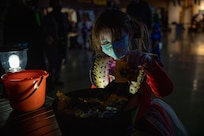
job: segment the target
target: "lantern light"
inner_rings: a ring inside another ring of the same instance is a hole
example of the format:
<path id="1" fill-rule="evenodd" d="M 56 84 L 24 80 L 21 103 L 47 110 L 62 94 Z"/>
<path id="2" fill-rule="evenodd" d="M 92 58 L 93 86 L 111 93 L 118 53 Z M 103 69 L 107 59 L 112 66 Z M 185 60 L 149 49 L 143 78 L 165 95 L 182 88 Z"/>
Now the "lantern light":
<path id="1" fill-rule="evenodd" d="M 15 72 L 20 71 L 25 69 L 27 62 L 27 48 L 26 46 L 22 46 L 22 44 L 18 44 L 17 46 L 11 47 L 10 46 L 6 47 L 1 47 L 0 52 L 0 58 L 1 64 L 6 73 L 9 72 Z"/>
<path id="2" fill-rule="evenodd" d="M 20 69 L 20 61 L 18 55 L 14 54 L 12 55 L 10 55 L 8 59 L 9 65 L 11 70 L 12 68 L 14 72 L 18 69 Z"/>

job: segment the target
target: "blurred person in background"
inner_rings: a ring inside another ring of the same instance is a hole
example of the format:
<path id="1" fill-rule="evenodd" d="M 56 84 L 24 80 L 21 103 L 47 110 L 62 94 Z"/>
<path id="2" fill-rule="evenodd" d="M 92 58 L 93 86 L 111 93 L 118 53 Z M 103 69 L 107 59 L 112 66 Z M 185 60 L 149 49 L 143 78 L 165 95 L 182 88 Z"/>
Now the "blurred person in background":
<path id="1" fill-rule="evenodd" d="M 62 3 L 61 0 L 50 0 L 49 5 L 51 8 L 52 6 L 52 11 L 45 15 L 42 20 L 43 38 L 44 36 L 45 51 L 47 62 L 48 72 L 49 70 L 50 75 L 48 78 L 48 83 L 50 83 L 51 87 L 54 87 L 55 85 L 60 86 L 64 85 L 63 81 L 60 81 L 61 68 L 63 60 L 64 60 L 67 55 L 67 46 L 68 34 L 71 28 L 71 25 L 69 21 L 66 13 L 62 13 L 61 11 L 62 7 Z"/>
<path id="2" fill-rule="evenodd" d="M 147 26 L 148 30 L 151 31 L 152 27 L 152 11 L 150 6 L 149 3 L 148 3 L 144 0 L 131 0 L 131 1 L 128 5 L 126 9 L 126 13 L 130 15 L 130 16 L 135 18 L 139 21 L 143 23 Z"/>
<path id="3" fill-rule="evenodd" d="M 90 19 L 88 11 L 87 13 L 85 12 L 86 13 L 82 13 L 81 31 L 83 42 L 82 48 L 87 49 L 89 49 L 89 45 L 88 40 L 90 32 L 92 25 L 91 19 Z"/>
<path id="4" fill-rule="evenodd" d="M 118 0 L 108 0 L 107 3 L 107 8 L 118 8 L 118 6 L 120 3 L 120 1 Z"/>
<path id="5" fill-rule="evenodd" d="M 154 55 L 155 60 L 159 63 L 157 64 L 160 64 L 160 66 L 164 67 L 164 65 L 162 61 L 161 55 L 162 43 L 162 37 L 161 28 L 160 24 L 154 24 L 153 28 L 152 29 L 151 36 L 150 34 L 151 42 L 151 51 Z"/>

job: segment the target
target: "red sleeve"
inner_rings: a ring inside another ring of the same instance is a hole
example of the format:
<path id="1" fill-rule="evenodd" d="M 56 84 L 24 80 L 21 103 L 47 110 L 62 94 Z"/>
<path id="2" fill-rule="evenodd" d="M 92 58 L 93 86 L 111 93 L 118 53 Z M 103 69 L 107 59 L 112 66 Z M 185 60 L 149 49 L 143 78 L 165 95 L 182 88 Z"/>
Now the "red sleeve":
<path id="1" fill-rule="evenodd" d="M 91 87 L 91 89 L 98 88 L 96 86 L 92 84 Z"/>
<path id="2" fill-rule="evenodd" d="M 149 71 L 145 70 L 145 72 L 147 76 L 147 77 L 146 81 L 151 88 L 155 96 L 159 97 L 163 97 L 168 95 L 172 92 L 174 87 L 173 84 L 172 80 L 171 80 L 165 72 L 163 68 L 155 61 L 154 60 L 154 65 L 152 69 Z"/>

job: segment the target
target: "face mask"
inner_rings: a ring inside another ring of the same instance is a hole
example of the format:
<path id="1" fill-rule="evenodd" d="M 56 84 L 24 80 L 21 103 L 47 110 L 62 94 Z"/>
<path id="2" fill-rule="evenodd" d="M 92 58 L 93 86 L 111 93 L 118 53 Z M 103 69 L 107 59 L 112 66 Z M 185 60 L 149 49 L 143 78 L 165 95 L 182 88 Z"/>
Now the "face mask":
<path id="1" fill-rule="evenodd" d="M 111 43 L 105 44 L 107 45 L 102 45 L 102 51 L 109 56 L 110 56 L 115 59 L 118 60 L 116 59 L 120 59 L 125 56 L 128 52 L 129 51 L 128 46 L 128 36 L 126 36 L 128 35 L 124 36 L 121 40 L 113 42 L 111 45 Z"/>

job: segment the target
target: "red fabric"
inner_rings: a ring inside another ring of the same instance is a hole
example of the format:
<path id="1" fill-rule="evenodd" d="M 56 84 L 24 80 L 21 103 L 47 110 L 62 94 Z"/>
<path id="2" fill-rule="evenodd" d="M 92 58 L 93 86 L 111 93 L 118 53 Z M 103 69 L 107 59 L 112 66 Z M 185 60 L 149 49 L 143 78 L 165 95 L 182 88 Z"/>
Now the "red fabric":
<path id="1" fill-rule="evenodd" d="M 140 96 L 139 100 L 140 106 L 138 112 L 138 116 L 137 114 L 136 120 L 139 120 L 142 116 L 144 113 L 148 108 L 150 104 L 152 93 L 153 92 L 155 96 L 159 97 L 160 98 L 169 95 L 173 90 L 173 85 L 172 81 L 164 71 L 162 67 L 155 61 L 155 63 L 153 69 L 150 71 L 146 71 L 145 69 L 146 77 L 147 75 L 146 83 L 142 83 L 140 87 L 139 98 Z"/>
<path id="2" fill-rule="evenodd" d="M 156 61 L 154 62 L 155 64 L 152 70 L 150 71 L 145 71 L 146 75 L 147 75 L 147 79 L 146 81 L 151 88 L 153 93 L 154 93 L 154 95 L 160 98 L 168 95 L 172 92 L 174 87 L 173 88 L 173 83 L 172 81 L 164 71 L 162 67 L 160 67 L 160 66 Z"/>
<path id="3" fill-rule="evenodd" d="M 151 94 L 152 96 L 151 89 L 146 83 L 142 83 L 144 84 L 141 84 L 140 89 L 142 91 L 138 92 L 140 93 L 139 96 L 139 107 L 138 112 L 136 118 L 136 120 L 139 120 L 147 110 L 150 105 L 151 99 Z"/>
<path id="4" fill-rule="evenodd" d="M 92 88 L 98 88 L 96 86 L 92 84 L 91 87 Z"/>

